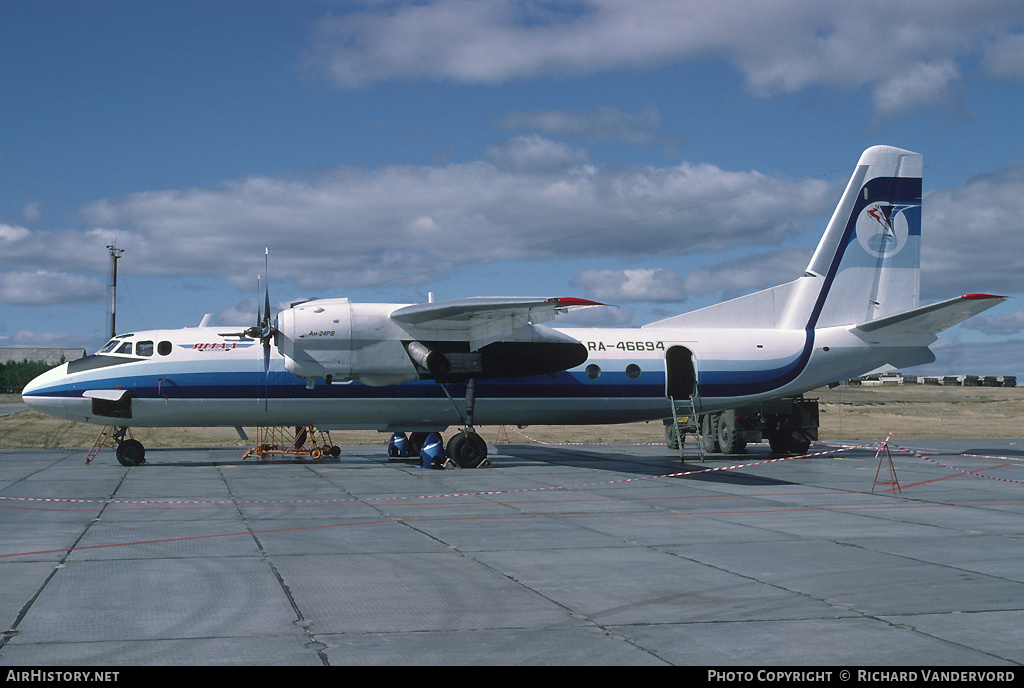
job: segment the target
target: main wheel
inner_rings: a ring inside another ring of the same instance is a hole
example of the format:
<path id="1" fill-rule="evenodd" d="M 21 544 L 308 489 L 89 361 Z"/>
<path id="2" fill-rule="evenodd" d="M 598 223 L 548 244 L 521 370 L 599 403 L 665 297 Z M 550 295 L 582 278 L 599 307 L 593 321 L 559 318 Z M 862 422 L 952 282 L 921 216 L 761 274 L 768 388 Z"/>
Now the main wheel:
<path id="1" fill-rule="evenodd" d="M 741 452 L 745 448 L 746 443 L 740 440 L 737 431 L 736 426 L 735 411 L 730 410 L 722 413 L 718 419 L 718 430 L 717 435 L 720 451 L 725 454 L 736 454 Z"/>
<path id="2" fill-rule="evenodd" d="M 811 444 L 810 440 L 800 437 L 792 437 L 789 444 L 789 449 L 792 453 L 801 455 L 807 453 Z"/>
<path id="3" fill-rule="evenodd" d="M 423 445 L 430 433 L 424 432 L 414 432 L 409 435 L 408 454 L 409 457 L 419 457 Z"/>
<path id="4" fill-rule="evenodd" d="M 676 450 L 680 450 L 685 440 L 685 434 L 680 435 L 677 425 L 673 422 L 665 425 L 664 428 L 666 445 L 669 449 Z"/>
<path id="5" fill-rule="evenodd" d="M 446 447 L 446 456 L 462 468 L 477 468 L 487 457 L 487 446 L 485 441 L 476 433 L 461 432 L 450 439 Z"/>
<path id="6" fill-rule="evenodd" d="M 783 430 L 773 432 L 769 437 L 769 445 L 774 453 L 787 454 L 806 454 L 810 446 L 810 441 L 805 438 L 795 436 L 789 431 Z"/>
<path id="7" fill-rule="evenodd" d="M 718 423 L 719 421 L 718 414 L 705 414 L 701 419 L 701 429 L 703 449 L 705 453 L 716 453 L 719 451 L 718 440 Z"/>
<path id="8" fill-rule="evenodd" d="M 145 463 L 145 449 L 142 443 L 133 439 L 129 439 L 120 443 L 116 450 L 116 456 L 118 461 L 124 466 L 137 466 Z"/>

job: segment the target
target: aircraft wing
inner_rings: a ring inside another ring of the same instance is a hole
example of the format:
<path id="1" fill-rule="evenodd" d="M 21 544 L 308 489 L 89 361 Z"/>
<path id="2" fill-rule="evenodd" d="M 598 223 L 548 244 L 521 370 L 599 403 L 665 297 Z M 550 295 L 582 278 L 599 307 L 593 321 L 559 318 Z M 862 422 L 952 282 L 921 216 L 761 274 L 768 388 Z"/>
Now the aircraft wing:
<path id="1" fill-rule="evenodd" d="M 553 298 L 509 297 L 475 297 L 406 306 L 393 311 L 390 316 L 392 320 L 407 330 L 422 338 L 468 341 L 473 351 L 489 343 L 497 341 L 528 324 L 536 324 L 548 321 L 572 308 L 605 305 L 594 301 L 571 297 Z"/>
<path id="2" fill-rule="evenodd" d="M 968 294 L 860 324 L 853 328 L 855 332 L 883 334 L 889 336 L 909 336 L 934 335 L 1004 301 L 1008 297 L 983 294 Z"/>

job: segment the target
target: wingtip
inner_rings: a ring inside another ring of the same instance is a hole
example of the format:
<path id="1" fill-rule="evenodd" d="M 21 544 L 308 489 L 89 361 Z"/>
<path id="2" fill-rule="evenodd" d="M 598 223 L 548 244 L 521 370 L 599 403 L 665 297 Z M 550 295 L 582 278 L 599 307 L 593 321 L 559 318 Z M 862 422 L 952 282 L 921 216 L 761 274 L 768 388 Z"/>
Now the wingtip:
<path id="1" fill-rule="evenodd" d="M 603 306 L 608 305 L 603 303 L 576 297 L 558 297 L 549 300 L 559 306 Z"/>
<path id="2" fill-rule="evenodd" d="M 966 300 L 974 300 L 997 299 L 1005 299 L 1009 298 L 1008 296 L 973 293 L 971 294 L 964 294 L 959 298 Z"/>

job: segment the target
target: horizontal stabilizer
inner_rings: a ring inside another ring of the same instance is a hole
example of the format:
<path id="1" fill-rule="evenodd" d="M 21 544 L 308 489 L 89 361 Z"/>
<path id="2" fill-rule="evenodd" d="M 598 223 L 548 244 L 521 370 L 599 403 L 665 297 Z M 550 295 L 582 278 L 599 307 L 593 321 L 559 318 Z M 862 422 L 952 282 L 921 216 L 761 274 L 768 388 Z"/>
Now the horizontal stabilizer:
<path id="1" fill-rule="evenodd" d="M 948 300 L 859 324 L 853 329 L 866 333 L 878 333 L 890 336 L 907 336 L 934 335 L 998 304 L 1004 301 L 1007 297 L 983 294 L 968 294 Z"/>

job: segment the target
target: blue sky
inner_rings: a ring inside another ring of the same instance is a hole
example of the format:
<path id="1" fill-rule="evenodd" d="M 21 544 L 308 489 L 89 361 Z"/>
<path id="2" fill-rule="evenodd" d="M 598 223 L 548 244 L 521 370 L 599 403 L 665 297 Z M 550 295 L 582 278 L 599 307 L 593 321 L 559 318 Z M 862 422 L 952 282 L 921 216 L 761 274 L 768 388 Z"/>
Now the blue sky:
<path id="1" fill-rule="evenodd" d="M 195 326 L 207 312 L 223 325 L 254 320 L 258 274 L 265 280 L 264 249 L 269 248 L 271 297 L 278 306 L 310 295 L 403 303 L 478 295 L 583 296 L 619 306 L 581 313 L 577 324 L 636 325 L 792 279 L 801 273 L 862 150 L 879 142 L 921 152 L 925 160 L 922 297 L 925 303 L 976 291 L 1017 297 L 947 332 L 934 347 L 939 360 L 917 373 L 1024 374 L 1024 140 L 1024 6 L 1018 0 L 821 2 L 560 0 L 177 1 L 173 2 L 9 0 L 0 14 L 0 346 L 82 346 L 95 351 L 107 337 L 108 244 L 119 246 L 118 330 Z"/>

